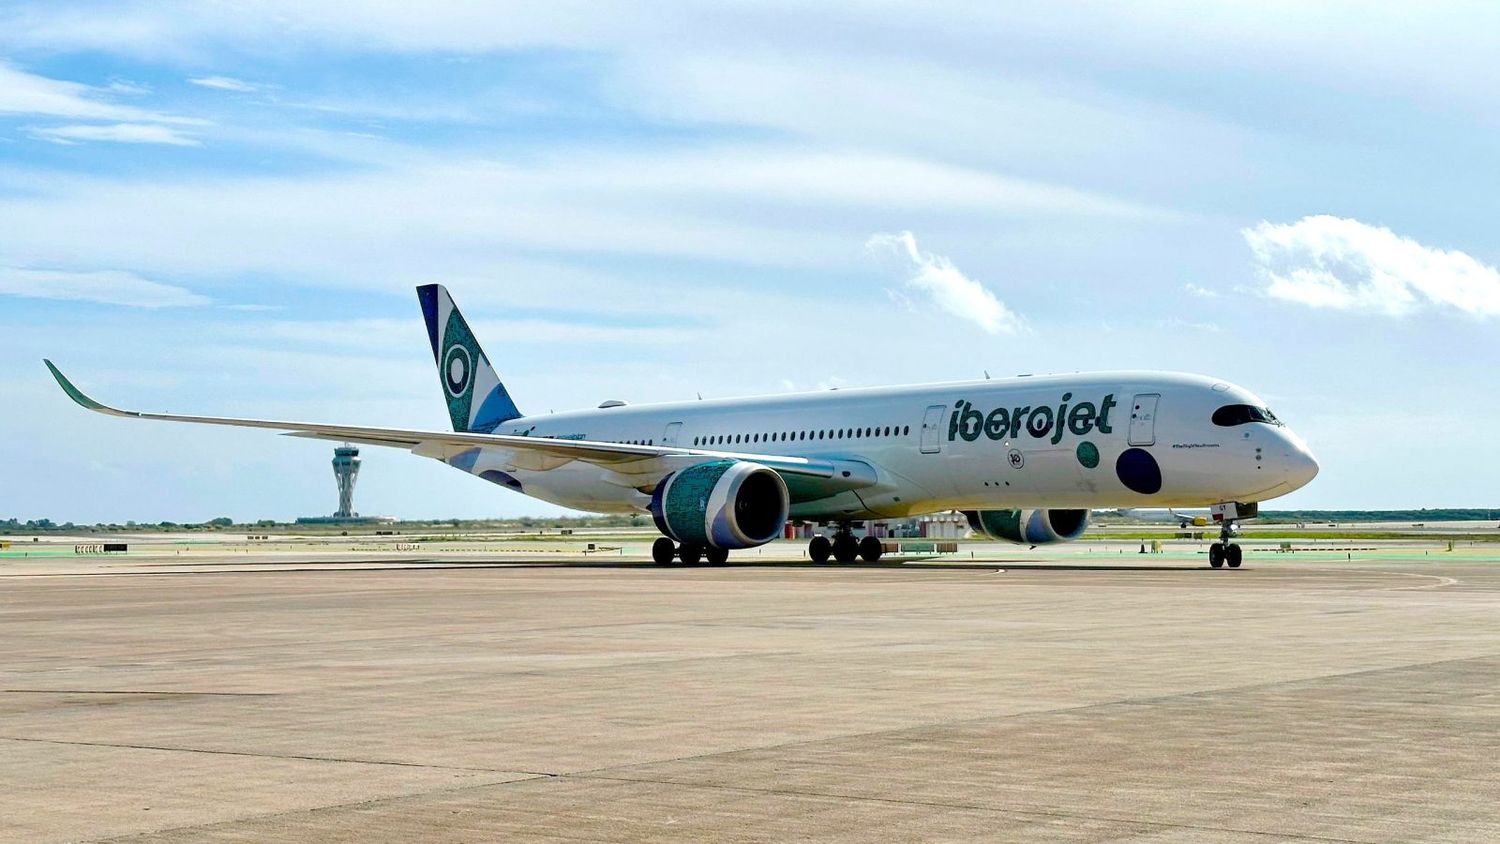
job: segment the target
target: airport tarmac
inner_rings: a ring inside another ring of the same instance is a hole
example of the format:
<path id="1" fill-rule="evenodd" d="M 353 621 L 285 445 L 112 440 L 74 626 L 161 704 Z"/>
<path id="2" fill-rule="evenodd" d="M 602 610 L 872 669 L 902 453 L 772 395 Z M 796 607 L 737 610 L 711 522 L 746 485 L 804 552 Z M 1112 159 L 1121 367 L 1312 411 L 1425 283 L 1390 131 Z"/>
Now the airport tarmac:
<path id="1" fill-rule="evenodd" d="M 1005 841 L 1495 841 L 1500 828 L 1500 547 L 1486 543 L 1452 552 L 1407 545 L 1299 554 L 1253 554 L 1242 571 L 1208 570 L 1198 549 L 1143 556 L 1124 546 L 996 551 L 939 563 L 820 566 L 758 554 L 724 567 L 650 567 L 634 555 L 431 553 L 213 551 L 106 558 L 0 558 L 0 841 L 140 840 Z"/>

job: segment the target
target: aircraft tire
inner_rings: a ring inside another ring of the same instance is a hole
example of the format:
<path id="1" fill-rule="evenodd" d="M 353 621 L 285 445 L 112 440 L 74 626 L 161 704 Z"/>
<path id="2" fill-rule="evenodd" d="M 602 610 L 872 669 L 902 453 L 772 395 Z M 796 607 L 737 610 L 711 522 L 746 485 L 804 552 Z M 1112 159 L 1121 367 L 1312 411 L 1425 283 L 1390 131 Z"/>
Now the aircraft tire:
<path id="1" fill-rule="evenodd" d="M 675 555 L 675 545 L 672 540 L 666 537 L 659 537 L 653 543 L 651 553 L 653 561 L 658 565 L 670 565 Z"/>
<path id="2" fill-rule="evenodd" d="M 866 536 L 860 540 L 858 547 L 858 555 L 867 562 L 873 563 L 879 560 L 883 552 L 883 545 L 878 538 L 871 536 Z"/>
<path id="3" fill-rule="evenodd" d="M 832 548 L 831 544 L 826 537 L 820 535 L 812 537 L 808 546 L 808 553 L 811 560 L 815 563 L 824 563 L 829 559 Z"/>
<path id="4" fill-rule="evenodd" d="M 1216 569 L 1222 567 L 1225 561 L 1224 545 L 1218 543 L 1213 543 L 1209 549 L 1209 562 L 1211 566 Z"/>
<path id="5" fill-rule="evenodd" d="M 836 536 L 832 544 L 833 557 L 838 562 L 844 564 L 852 563 L 857 559 L 859 547 L 857 541 L 850 534 L 841 534 Z"/>
<path id="6" fill-rule="evenodd" d="M 703 547 L 695 544 L 683 543 L 679 548 L 679 555 L 684 565 L 696 565 L 700 562 L 704 549 Z"/>
<path id="7" fill-rule="evenodd" d="M 1242 561 L 1242 547 L 1236 544 L 1230 544 L 1225 549 L 1225 561 L 1229 568 L 1240 568 Z"/>
<path id="8" fill-rule="evenodd" d="M 720 548 L 710 547 L 704 550 L 705 558 L 710 565 L 722 565 L 726 564 L 729 556 L 729 550 Z"/>

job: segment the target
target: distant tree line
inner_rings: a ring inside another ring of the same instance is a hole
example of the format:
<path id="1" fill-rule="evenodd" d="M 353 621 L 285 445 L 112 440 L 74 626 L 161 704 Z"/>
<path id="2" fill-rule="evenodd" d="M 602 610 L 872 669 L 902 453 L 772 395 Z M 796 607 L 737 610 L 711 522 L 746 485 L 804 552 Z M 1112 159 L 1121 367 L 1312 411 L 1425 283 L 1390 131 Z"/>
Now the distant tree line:
<path id="1" fill-rule="evenodd" d="M 1500 508 L 1423 508 L 1404 510 L 1317 510 L 1261 511 L 1261 522 L 1403 522 L 1486 521 L 1500 517 Z"/>
<path id="2" fill-rule="evenodd" d="M 471 530 L 522 530 L 645 527 L 648 519 L 640 514 L 627 515 L 539 517 L 521 517 L 510 519 L 466 519 L 408 520 L 361 527 L 361 533 L 367 528 L 422 530 L 444 529 Z M 235 527 L 259 529 L 285 529 L 317 531 L 302 525 L 268 519 L 237 523 L 231 517 L 218 517 L 204 522 L 186 523 L 163 521 L 156 523 L 129 521 L 122 523 L 101 523 L 77 525 L 71 522 L 58 524 L 49 519 L 21 520 L 14 518 L 0 520 L 0 533 L 63 531 L 160 531 L 164 532 L 218 530 Z"/>

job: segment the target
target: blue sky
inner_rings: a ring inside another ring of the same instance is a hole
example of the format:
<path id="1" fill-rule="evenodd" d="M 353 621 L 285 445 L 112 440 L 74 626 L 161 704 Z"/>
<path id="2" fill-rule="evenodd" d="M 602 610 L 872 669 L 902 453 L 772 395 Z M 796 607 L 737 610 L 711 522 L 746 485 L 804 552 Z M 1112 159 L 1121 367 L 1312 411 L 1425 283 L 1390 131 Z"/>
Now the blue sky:
<path id="1" fill-rule="evenodd" d="M 333 509 L 329 446 L 256 433 L 127 422 L 77 412 L 47 378 L 39 359 L 49 355 L 103 400 L 148 409 L 439 428 L 446 422 L 412 287 L 441 280 L 455 293 L 523 410 L 895 383 L 1031 372 L 1144 367 L 1210 372 L 1256 390 L 1313 445 L 1324 466 L 1316 482 L 1274 506 L 1373 508 L 1496 504 L 1500 280 L 1500 150 L 1497 146 L 1500 11 L 1491 4 L 1066 2 L 1025 9 L 931 2 L 650 4 L 438 2 L 191 4 L 63 1 L 0 6 L 0 458 L 0 516 L 81 521 L 291 517 Z M 402 452 L 367 448 L 357 501 L 361 511 L 415 517 L 545 514 L 556 510 Z"/>

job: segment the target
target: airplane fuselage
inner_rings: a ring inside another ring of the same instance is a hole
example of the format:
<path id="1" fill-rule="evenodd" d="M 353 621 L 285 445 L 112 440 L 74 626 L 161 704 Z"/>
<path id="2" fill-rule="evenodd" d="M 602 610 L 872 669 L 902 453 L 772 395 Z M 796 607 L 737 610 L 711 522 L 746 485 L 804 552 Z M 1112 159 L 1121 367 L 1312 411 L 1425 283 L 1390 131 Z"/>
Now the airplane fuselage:
<path id="1" fill-rule="evenodd" d="M 1229 501 L 1264 501 L 1305 486 L 1318 469 L 1304 442 L 1279 422 L 1215 417 L 1215 412 L 1235 405 L 1264 410 L 1264 403 L 1245 389 L 1211 377 L 1163 372 L 1100 372 L 882 388 L 848 389 L 765 397 L 612 407 L 511 419 L 496 429 L 496 434 L 677 447 L 704 451 L 825 458 L 869 465 L 877 482 L 834 494 L 790 486 L 792 519 L 849 520 L 902 517 L 951 509 L 1084 508 L 1200 506 Z M 639 488 L 609 482 L 607 469 L 581 462 L 536 471 L 486 468 L 506 455 L 478 453 L 450 463 L 537 498 L 571 508 L 599 512 L 645 512 L 651 499 Z"/>

